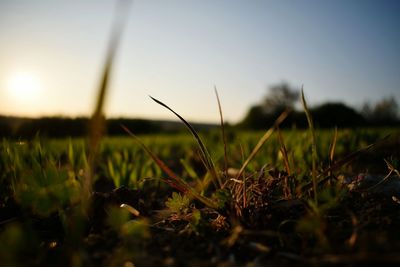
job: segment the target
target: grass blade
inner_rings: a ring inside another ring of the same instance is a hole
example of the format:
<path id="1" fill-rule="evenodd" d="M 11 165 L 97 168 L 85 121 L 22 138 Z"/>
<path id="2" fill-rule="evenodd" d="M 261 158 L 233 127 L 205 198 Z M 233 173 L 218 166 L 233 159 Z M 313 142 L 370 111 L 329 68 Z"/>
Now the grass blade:
<path id="1" fill-rule="evenodd" d="M 336 146 L 338 133 L 337 127 L 335 127 L 335 130 L 333 139 L 330 147 L 329 154 L 329 159 L 330 163 L 333 163 L 333 160 Z"/>
<path id="2" fill-rule="evenodd" d="M 215 85 L 214 89 L 217 100 L 219 111 L 220 117 L 221 131 L 224 147 L 224 170 L 225 178 L 227 178 L 227 173 L 229 165 L 228 164 L 227 147 L 227 143 L 225 131 L 223 115 L 220 101 L 218 93 L 216 86 Z"/>
<path id="3" fill-rule="evenodd" d="M 274 131 L 284 120 L 288 115 L 290 111 L 286 110 L 278 117 L 274 123 L 274 125 L 262 136 L 248 157 L 245 161 L 240 169 L 236 175 L 235 180 L 239 180 L 247 166 L 258 152 L 261 148 L 264 143 L 271 137 Z M 235 193 L 235 194 L 239 200 L 241 197 L 243 201 L 242 208 L 244 208 L 247 206 L 246 183 L 246 177 L 243 176 L 242 183 L 236 187 L 237 189 Z M 240 214 L 240 210 L 237 210 L 237 213 Z"/>
<path id="4" fill-rule="evenodd" d="M 162 170 L 167 174 L 170 179 L 163 179 L 166 183 L 180 191 L 185 194 L 187 194 L 191 197 L 197 199 L 205 205 L 211 208 L 217 208 L 217 205 L 206 197 L 202 196 L 182 179 L 177 175 L 160 159 L 135 135 L 127 128 L 122 125 L 121 126 L 144 150 Z"/>
<path id="5" fill-rule="evenodd" d="M 237 174 L 235 178 L 238 179 L 241 177 L 245 169 L 250 162 L 258 152 L 262 146 L 272 135 L 275 129 L 285 120 L 289 113 L 289 110 L 286 110 L 277 118 L 274 124 L 260 139 L 257 144 L 252 151 L 249 156 L 245 161 Z"/>
<path id="6" fill-rule="evenodd" d="M 318 158 L 317 154 L 317 150 L 316 139 L 315 130 L 311 114 L 307 106 L 306 100 L 305 100 L 303 88 L 301 90 L 301 98 L 304 110 L 305 110 L 306 115 L 312 137 L 312 181 L 313 185 L 314 199 L 315 203 L 318 203 L 317 188 L 317 173 L 316 166 Z"/>
<path id="7" fill-rule="evenodd" d="M 162 102 L 150 96 L 150 98 L 158 104 L 164 107 L 169 110 L 179 118 L 185 125 L 189 130 L 196 140 L 199 146 L 200 150 L 200 154 L 205 164 L 206 169 L 209 171 L 213 178 L 213 182 L 216 187 L 217 188 L 218 188 L 222 187 L 222 183 L 219 178 L 214 164 L 209 153 L 197 132 L 195 130 L 187 121 L 172 109 L 168 106 Z"/>
<path id="8" fill-rule="evenodd" d="M 85 208 L 87 208 L 92 188 L 93 179 L 94 175 L 94 171 L 100 143 L 105 127 L 105 118 L 103 112 L 104 103 L 109 89 L 109 82 L 115 56 L 121 37 L 128 13 L 130 1 L 119 1 L 117 3 L 115 19 L 113 25 L 107 53 L 102 76 L 98 90 L 97 100 L 91 119 L 90 124 L 89 141 L 88 139 L 89 146 L 88 169 L 89 167 L 88 174 L 84 180 L 83 189 L 83 199 Z"/>
<path id="9" fill-rule="evenodd" d="M 283 189 L 286 200 L 291 198 L 291 191 L 289 186 L 289 182 L 288 180 L 291 175 L 291 171 L 289 161 L 289 159 L 286 147 L 279 127 L 277 127 L 278 138 L 280 145 L 281 146 L 280 151 L 282 155 L 285 167 L 287 173 L 288 174 L 283 177 L 284 181 L 284 189 Z"/>
<path id="10" fill-rule="evenodd" d="M 329 149 L 329 166 L 331 166 L 333 164 L 334 160 L 334 155 L 337 141 L 338 131 L 336 126 L 332 142 Z M 331 176 L 332 173 L 330 172 L 329 171 L 328 176 Z"/>
<path id="11" fill-rule="evenodd" d="M 378 143 L 373 143 L 375 144 L 371 144 L 352 153 L 348 155 L 340 160 L 336 162 L 331 166 L 323 171 L 319 176 L 320 177 L 329 173 L 347 164 L 348 164 L 361 154 L 366 152 L 376 145 Z M 386 137 L 377 142 L 379 142 L 386 139 L 388 137 Z"/>
<path id="12" fill-rule="evenodd" d="M 380 143 L 388 139 L 390 135 L 389 135 L 385 137 L 372 144 L 371 144 L 352 153 L 343 158 L 321 172 L 318 176 L 318 184 L 323 184 L 328 181 L 332 177 L 330 176 L 326 177 L 322 179 L 321 178 L 330 173 L 338 169 L 347 164 L 348 164 L 358 157 L 360 154 L 365 153 Z M 312 184 L 308 183 L 309 184 L 304 185 L 302 189 L 307 190 L 311 188 Z"/>
<path id="13" fill-rule="evenodd" d="M 285 145 L 282 134 L 279 127 L 277 128 L 278 138 L 281 148 L 280 147 L 280 151 L 282 155 L 286 171 L 289 176 L 291 175 L 291 169 L 290 167 L 288 155 L 286 146 Z"/>

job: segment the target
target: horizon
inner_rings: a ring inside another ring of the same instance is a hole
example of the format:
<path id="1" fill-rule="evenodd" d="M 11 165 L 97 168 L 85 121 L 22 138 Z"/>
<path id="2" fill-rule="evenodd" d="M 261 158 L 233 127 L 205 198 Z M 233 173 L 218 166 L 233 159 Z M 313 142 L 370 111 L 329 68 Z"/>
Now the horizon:
<path id="1" fill-rule="evenodd" d="M 207 1 L 197 2 L 175 1 L 134 1 L 130 8 L 128 22 L 124 31 L 111 76 L 110 90 L 105 109 L 107 118 L 128 118 L 158 120 L 176 120 L 173 114 L 151 101 L 149 94 L 164 102 L 190 122 L 219 123 L 219 114 L 213 86 L 218 89 L 225 121 L 234 124 L 244 118 L 250 106 L 257 104 L 266 94 L 268 87 L 285 81 L 295 88 L 300 88 L 304 83 L 304 91 L 309 104 L 313 106 L 328 102 L 340 102 L 357 109 L 366 101 L 375 102 L 392 96 L 400 103 L 400 50 L 400 16 L 400 1 L 313 1 L 258 1 L 246 4 L 239 1 Z M 116 0 L 75 2 L 61 1 L 0 1 L 0 109 L 0 115 L 24 117 L 89 117 L 92 112 L 109 38 Z"/>
<path id="2" fill-rule="evenodd" d="M 34 120 L 37 119 L 69 119 L 73 120 L 78 119 L 86 119 L 90 120 L 92 114 L 79 114 L 75 115 L 55 114 L 48 114 L 41 116 L 7 115 L 9 114 L 0 113 L 0 117 L 22 119 Z M 110 115 L 112 116 L 106 116 L 106 120 L 125 120 L 123 119 L 132 120 L 142 120 L 166 122 L 178 123 L 182 123 L 182 121 L 174 115 L 167 118 L 148 117 L 130 116 L 123 116 L 115 115 L 117 116 Z M 323 102 L 316 105 L 307 105 L 310 110 L 329 104 L 342 104 L 352 109 L 356 112 L 363 116 L 362 111 L 356 107 L 352 106 L 340 101 L 330 101 L 326 102 Z M 218 121 L 205 121 L 188 119 L 189 123 L 199 124 L 220 125 L 220 119 L 218 116 Z M 300 103 L 296 103 L 292 111 L 297 112 L 304 113 L 304 110 Z M 234 124 L 240 123 L 243 121 L 241 120 L 235 122 L 225 121 L 225 123 Z M 300 100 L 297 101 L 300 102 Z"/>

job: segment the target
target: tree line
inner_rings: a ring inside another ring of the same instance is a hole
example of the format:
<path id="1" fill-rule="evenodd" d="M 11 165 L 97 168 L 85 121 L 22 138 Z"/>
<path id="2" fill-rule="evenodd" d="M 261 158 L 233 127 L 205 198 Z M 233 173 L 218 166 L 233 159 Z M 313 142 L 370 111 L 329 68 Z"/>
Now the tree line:
<path id="1" fill-rule="evenodd" d="M 46 117 L 34 119 L 35 118 L 25 118 L 0 116 L 0 137 L 12 137 L 23 138 L 32 137 L 39 133 L 41 136 L 56 137 L 65 137 L 69 136 L 74 137 L 84 136 L 88 134 L 89 128 L 89 118 L 82 117 L 78 118 Z M 110 119 L 106 121 L 106 132 L 110 135 L 121 135 L 125 133 L 120 125 L 123 125 L 131 129 L 135 129 L 135 132 L 139 134 L 144 133 L 148 133 L 161 130 L 161 126 L 148 120 L 140 119 Z"/>
<path id="2" fill-rule="evenodd" d="M 398 105 L 394 97 L 390 97 L 382 99 L 374 104 L 367 102 L 358 110 L 343 103 L 339 102 L 330 102 L 309 108 L 315 125 L 319 128 L 328 128 L 337 127 L 341 128 L 352 127 L 395 127 L 400 126 L 400 121 L 398 113 Z M 303 128 L 307 127 L 307 120 L 303 110 L 296 110 L 295 105 L 300 101 L 300 92 L 284 82 L 270 87 L 268 92 L 261 102 L 251 106 L 245 117 L 239 124 L 240 128 L 251 129 L 264 129 L 271 126 L 279 115 L 285 110 L 289 109 L 291 112 L 285 121 L 281 125 L 282 128 Z"/>
<path id="3" fill-rule="evenodd" d="M 22 138 L 31 138 L 38 134 L 43 137 L 52 137 L 56 138 L 71 137 L 79 137 L 88 135 L 90 125 L 90 119 L 86 117 L 71 118 L 61 117 L 26 118 L 16 117 L 0 116 L 0 137 Z M 185 126 L 180 121 L 154 120 L 121 118 L 106 119 L 105 128 L 105 134 L 111 136 L 118 136 L 127 135 L 122 125 L 126 127 L 136 134 L 169 133 L 177 133 L 185 130 Z M 199 130 L 206 130 L 218 127 L 216 124 L 194 123 L 194 127 Z"/>
<path id="4" fill-rule="evenodd" d="M 326 103 L 310 108 L 315 126 L 319 128 L 346 127 L 396 127 L 400 126 L 397 101 L 392 97 L 388 97 L 374 103 L 367 102 L 358 110 L 341 103 Z M 296 110 L 295 106 L 299 101 L 300 92 L 286 83 L 282 83 L 270 87 L 268 92 L 260 102 L 250 107 L 244 119 L 237 124 L 231 126 L 243 129 L 262 130 L 269 128 L 283 111 L 289 109 L 291 111 L 285 121 L 281 124 L 280 128 L 308 128 L 307 120 L 303 110 Z M 29 138 L 37 135 L 60 138 L 69 136 L 76 137 L 87 135 L 89 127 L 89 118 L 82 117 L 78 118 L 46 117 L 38 119 L 0 116 L 0 137 Z M 106 135 L 127 135 L 120 125 L 125 126 L 137 134 L 162 133 L 175 133 L 184 130 L 184 125 L 177 121 L 160 121 L 141 119 L 114 118 L 106 120 Z M 215 124 L 195 124 L 196 130 L 206 130 L 219 127 Z"/>

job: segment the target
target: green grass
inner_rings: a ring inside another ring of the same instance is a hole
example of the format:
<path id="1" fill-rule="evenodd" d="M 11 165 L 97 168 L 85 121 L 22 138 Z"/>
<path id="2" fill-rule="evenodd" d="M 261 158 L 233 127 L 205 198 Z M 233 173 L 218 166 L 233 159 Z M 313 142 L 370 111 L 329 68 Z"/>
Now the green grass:
<path id="1" fill-rule="evenodd" d="M 339 204 L 345 192 L 338 184 L 313 184 L 313 169 L 323 179 L 342 174 L 356 174 L 351 164 L 339 164 L 339 168 L 325 171 L 342 159 L 347 163 L 346 156 L 383 138 L 389 134 L 398 134 L 398 129 L 378 129 L 338 130 L 334 152 L 331 147 L 335 134 L 334 130 L 285 130 L 278 132 L 269 132 L 267 139 L 264 132 L 240 132 L 227 129 L 225 148 L 219 131 L 200 133 L 198 137 L 207 151 L 224 186 L 210 186 L 210 171 L 199 151 L 198 141 L 188 134 L 170 135 L 146 135 L 138 137 L 148 150 L 156 156 L 156 161 L 130 136 L 103 138 L 99 143 L 93 171 L 93 185 L 101 180 L 110 182 L 117 188 L 124 186 L 144 193 L 142 206 L 149 207 L 155 202 L 170 208 L 169 214 L 175 210 L 180 210 L 175 220 L 188 220 L 191 231 L 202 231 L 208 224 L 199 210 L 193 206 L 195 198 L 216 212 L 234 215 L 230 220 L 232 234 L 236 234 L 234 225 L 243 220 L 243 212 L 250 207 L 257 207 L 259 199 L 258 191 L 265 190 L 263 194 L 271 194 L 275 200 L 300 199 L 307 202 L 308 214 L 297 222 L 296 231 L 301 234 L 315 236 L 320 249 L 329 249 L 329 241 L 326 236 L 326 218 L 331 210 Z M 26 250 L 43 251 L 41 243 L 62 242 L 63 246 L 82 246 L 86 219 L 82 215 L 80 207 L 84 201 L 83 187 L 89 164 L 90 146 L 85 139 L 41 139 L 39 135 L 35 140 L 16 141 L 4 139 L 0 145 L 0 207 L 7 207 L 11 203 L 18 206 L 19 213 L 1 222 L 0 244 L 8 244 L 10 237 L 15 240 L 9 245 L 7 258 L 10 264 L 18 260 L 18 254 Z M 144 217 L 133 219 L 127 210 L 110 206 L 104 216 L 116 235 L 127 242 L 125 249 L 142 250 L 131 240 L 131 236 L 149 237 L 149 221 Z M 62 222 L 64 240 L 43 240 L 30 225 L 36 220 L 47 220 L 55 216 Z M 384 159 L 389 160 L 391 169 L 399 169 L 399 159 L 388 156 L 381 159 L 381 165 L 386 166 Z M 70 260 L 75 259 L 82 250 L 65 251 Z M 224 169 L 227 164 L 235 175 L 225 178 Z M 308 189 L 309 183 L 318 188 L 318 197 Z M 277 180 L 277 184 L 264 188 L 269 179 Z M 17 223 L 21 215 L 31 223 Z M 171 194 L 174 188 L 180 190 L 181 195 Z M 160 169 L 157 159 L 167 166 Z M 230 218 L 218 215 L 222 221 Z M 370 166 L 366 164 L 363 168 L 367 172 Z M 171 177 L 170 170 L 177 177 Z M 317 156 L 313 156 L 313 147 Z M 130 255 L 127 250 L 124 255 Z"/>
<path id="2" fill-rule="evenodd" d="M 397 154 L 399 129 L 346 129 L 337 131 L 315 129 L 302 92 L 302 99 L 310 130 L 280 130 L 279 125 L 287 114 L 282 114 L 267 132 L 243 132 L 223 127 L 218 131 L 199 133 L 183 118 L 167 105 L 153 98 L 153 100 L 175 114 L 189 130 L 189 134 L 136 136 L 127 129 L 127 136 L 109 138 L 104 135 L 105 118 L 103 108 L 109 92 L 109 81 L 129 1 L 120 1 L 97 93 L 90 123 L 90 131 L 87 138 L 73 139 L 43 139 L 39 136 L 32 140 L 3 140 L 0 144 L 0 264 L 7 266 L 132 266 L 132 262 L 138 265 L 175 265 L 170 253 L 183 257 L 178 266 L 193 260 L 179 253 L 184 245 L 186 251 L 195 251 L 191 255 L 202 259 L 200 265 L 209 264 L 211 258 L 217 258 L 222 265 L 232 265 L 232 256 L 245 259 L 242 265 L 253 265 L 273 250 L 292 259 L 300 259 L 305 266 L 318 265 L 321 255 L 338 252 L 352 253 L 359 252 L 362 258 L 370 252 L 358 234 L 363 230 L 368 235 L 369 224 L 389 227 L 390 236 L 395 235 L 400 226 L 379 212 L 390 206 L 389 213 L 396 212 L 393 202 L 398 197 L 365 201 L 363 194 L 353 193 L 340 179 L 379 169 L 380 174 L 398 174 L 400 162 Z M 363 160 L 373 158 L 373 161 L 363 161 L 353 164 L 356 158 L 370 152 Z M 215 89 L 222 126 L 223 120 L 221 102 Z M 313 256 L 315 261 L 308 260 L 298 255 Z M 381 252 L 383 242 L 376 242 Z M 395 135 L 382 141 L 389 134 Z"/>
<path id="3" fill-rule="evenodd" d="M 1 143 L 2 181 L 10 181 L 14 184 L 18 183 L 23 173 L 41 172 L 36 168 L 56 168 L 56 171 L 68 171 L 80 178 L 80 172 L 85 170 L 87 163 L 87 145 L 84 139 L 70 139 L 42 140 L 36 139 L 31 141 L 16 142 L 9 140 L 5 140 Z M 116 185 L 134 185 L 142 178 L 147 177 L 159 178 L 161 171 L 135 142 L 129 137 L 120 137 L 104 138 L 100 145 L 98 162 L 100 173 L 96 173 L 97 176 L 103 176 L 114 181 Z M 190 135 L 181 134 L 177 135 L 151 135 L 139 137 L 148 148 L 182 177 L 193 177 L 193 172 L 202 172 L 201 160 L 198 156 L 196 143 Z M 286 146 L 290 167 L 299 177 L 310 174 L 313 164 L 312 143 L 309 132 L 304 130 L 285 130 L 281 133 Z M 375 130 L 371 129 L 361 129 L 356 131 L 339 129 L 334 158 L 337 160 L 396 131 L 392 129 Z M 230 167 L 238 169 L 243 165 L 243 159 L 248 157 L 262 136 L 263 132 L 238 132 L 230 135 L 227 147 L 227 153 Z M 285 169 L 285 162 L 280 151 L 281 145 L 275 133 L 248 164 L 245 169 L 247 173 L 260 170 L 266 163 L 279 169 Z M 320 130 L 316 132 L 317 152 L 319 160 L 316 168 L 321 170 L 329 166 L 330 156 L 330 145 L 334 136 L 334 131 Z M 210 153 L 217 166 L 224 166 L 224 152 L 218 131 L 205 134 L 201 134 Z M 179 163 L 183 161 L 188 166 L 193 166 L 190 171 Z M 116 171 L 121 173 L 116 175 Z M 346 171 L 345 167 L 342 171 Z"/>

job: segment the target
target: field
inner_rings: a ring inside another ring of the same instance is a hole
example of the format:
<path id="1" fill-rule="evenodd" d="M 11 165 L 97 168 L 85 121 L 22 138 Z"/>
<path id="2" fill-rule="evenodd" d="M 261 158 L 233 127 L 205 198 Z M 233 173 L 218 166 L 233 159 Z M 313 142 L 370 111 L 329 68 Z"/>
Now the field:
<path id="1" fill-rule="evenodd" d="M 400 237 L 399 233 L 400 219 L 399 149 L 400 142 L 398 129 L 388 129 L 296 130 L 261 132 L 242 132 L 227 127 L 224 137 L 219 131 L 200 133 L 200 137 L 194 139 L 191 134 L 130 136 L 102 139 L 96 150 L 84 139 L 44 139 L 39 135 L 33 140 L 3 140 L 0 146 L 0 259 L 2 266 L 239 266 L 339 265 L 354 266 L 372 262 L 390 264 L 400 263 Z"/>
<path id="2" fill-rule="evenodd" d="M 360 6 L 346 3 L 345 7 L 330 3 L 322 7 L 268 3 L 267 6 L 227 4 L 197 6 L 136 3 L 131 24 L 127 21 L 130 1 L 117 1 L 112 26 L 101 29 L 108 21 L 110 8 L 85 3 L 86 9 L 70 10 L 59 3 L 51 8 L 48 1 L 41 7 L 18 3 L 17 7 L 27 5 L 26 12 L 15 8 L 9 3 L 4 3 L 4 21 L 5 51 L 12 56 L 1 65 L 11 81 L 0 85 L 5 91 L 0 122 L 0 156 L 0 266 L 90 266 L 221 266 L 400 266 L 400 137 L 396 67 L 398 63 L 398 38 L 383 38 L 396 36 L 397 7 L 385 4 Z M 212 124 L 190 124 L 170 107 L 155 98 L 150 98 L 179 118 L 180 122 L 127 118 L 110 118 L 117 115 L 153 117 L 164 117 L 144 108 L 143 94 L 160 92 L 182 107 L 197 102 L 191 118 L 206 118 L 212 99 L 201 105 L 201 91 L 210 84 L 210 80 L 227 87 L 224 101 L 229 105 L 227 118 L 233 119 L 240 106 L 256 100 L 242 120 L 234 125 L 225 124 L 217 87 L 214 87 L 220 118 L 220 129 Z M 88 52 L 102 51 L 100 30 L 111 31 L 95 94 L 90 99 L 86 94 L 92 83 L 90 74 L 97 55 Z M 329 102 L 307 107 L 303 88 L 292 88 L 285 79 L 298 82 L 304 79 L 317 99 Z M 271 86 L 265 98 L 255 96 L 260 85 L 272 82 L 277 78 L 285 78 L 281 84 Z M 373 99 L 384 97 L 374 103 L 366 102 L 360 108 L 351 108 L 336 99 L 355 104 L 367 97 Z M 118 80 L 114 80 L 115 57 L 120 47 L 125 47 L 118 68 Z M 122 32 L 130 27 L 132 31 L 124 38 L 130 42 L 120 43 Z M 43 76 L 43 89 L 36 80 L 36 71 L 38 80 Z M 78 35 L 67 33 L 70 25 Z M 90 117 L 67 118 L 78 114 Z M 263 129 L 253 133 L 244 129 Z M 87 105 L 93 105 L 91 112 L 87 113 Z M 296 109 L 301 100 L 303 111 Z M 52 26 L 35 28 L 35 24 Z M 51 117 L 34 118 L 45 114 Z M 58 139 L 46 136 L 71 138 Z"/>

